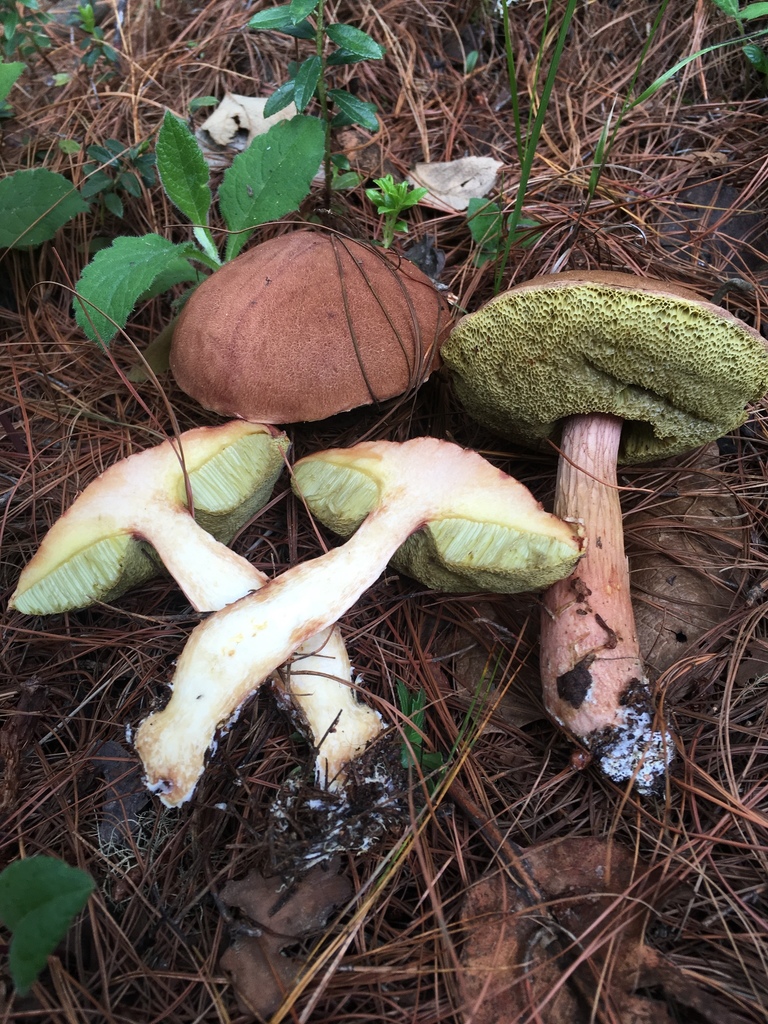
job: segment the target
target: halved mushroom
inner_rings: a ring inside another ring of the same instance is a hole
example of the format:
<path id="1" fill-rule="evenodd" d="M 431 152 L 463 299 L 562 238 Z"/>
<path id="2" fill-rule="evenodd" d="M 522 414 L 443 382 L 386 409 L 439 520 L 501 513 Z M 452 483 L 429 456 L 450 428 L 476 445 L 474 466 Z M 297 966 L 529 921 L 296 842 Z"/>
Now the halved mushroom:
<path id="1" fill-rule="evenodd" d="M 217 427 L 198 428 L 120 461 L 92 482 L 48 533 L 38 551 L 22 573 L 10 605 L 27 614 L 48 614 L 84 607 L 100 599 L 109 600 L 155 573 L 160 558 L 197 611 L 216 611 L 262 587 L 269 578 L 208 533 L 202 526 L 228 539 L 265 503 L 284 464 L 288 443 L 286 436 L 262 425 L 237 421 Z M 278 683 L 316 748 L 315 781 L 323 788 L 341 788 L 345 781 L 344 769 L 384 728 L 378 712 L 356 700 L 349 658 L 338 628 L 326 628 L 300 645 L 290 663 L 279 669 Z M 187 506 L 187 484 L 193 500 L 197 522 Z"/>
<path id="2" fill-rule="evenodd" d="M 450 561 L 454 545 L 461 547 L 463 562 L 473 570 L 497 572 L 487 561 L 488 549 L 498 549 L 498 532 L 504 533 L 505 573 L 518 589 L 538 589 L 571 572 L 581 549 L 570 527 L 542 510 L 528 490 L 474 453 L 433 438 L 421 438 L 404 443 L 372 442 L 310 456 L 295 465 L 299 488 L 329 489 L 328 507 L 334 508 L 334 493 L 342 489 L 364 492 L 358 518 L 364 519 L 347 543 L 309 562 L 294 566 L 258 592 L 210 617 L 194 630 L 178 662 L 169 705 L 143 722 L 134 738 L 151 786 L 168 805 L 178 805 L 190 797 L 203 770 L 205 755 L 220 724 L 231 720 L 272 670 L 288 658 L 306 638 L 334 624 L 378 577 L 398 547 L 414 532 L 427 526 L 442 537 L 443 556 Z M 458 539 L 469 532 L 476 538 L 471 546 Z M 482 538 L 483 523 L 490 525 L 491 541 Z"/>
<path id="3" fill-rule="evenodd" d="M 197 289 L 186 304 L 174 329 L 170 362 L 179 387 L 205 407 L 223 415 L 270 423 L 289 423 L 322 419 L 340 412 L 395 397 L 420 384 L 430 374 L 448 319 L 446 304 L 429 279 L 408 260 L 395 260 L 370 246 L 338 235 L 301 230 L 263 242 L 218 270 Z"/>
<path id="4" fill-rule="evenodd" d="M 94 480 L 49 531 L 36 554 L 22 572 L 9 606 L 27 614 L 51 614 L 85 607 L 97 601 L 109 601 L 157 573 L 161 560 L 197 611 L 221 607 L 253 589 L 253 567 L 224 545 L 267 499 L 282 468 L 289 443 L 284 434 L 264 425 L 234 421 L 219 427 L 202 427 L 183 433 L 181 445 L 173 439 L 119 461 Z M 195 519 L 189 514 L 187 481 L 194 498 Z"/>
<path id="5" fill-rule="evenodd" d="M 708 442 L 738 427 L 746 419 L 745 404 L 758 400 L 768 388 L 768 364 L 765 341 L 758 332 L 689 289 L 619 273 L 575 272 L 535 278 L 495 297 L 480 310 L 461 319 L 441 351 L 459 396 L 471 415 L 495 431 L 530 444 L 553 438 L 560 448 L 555 514 L 583 523 L 587 551 L 572 578 L 555 584 L 545 597 L 542 621 L 542 676 L 545 704 L 551 716 L 590 750 L 606 775 L 618 782 L 633 781 L 641 793 L 657 789 L 673 756 L 673 737 L 657 712 L 637 644 L 625 551 L 615 462 L 642 462 L 670 456 Z"/>

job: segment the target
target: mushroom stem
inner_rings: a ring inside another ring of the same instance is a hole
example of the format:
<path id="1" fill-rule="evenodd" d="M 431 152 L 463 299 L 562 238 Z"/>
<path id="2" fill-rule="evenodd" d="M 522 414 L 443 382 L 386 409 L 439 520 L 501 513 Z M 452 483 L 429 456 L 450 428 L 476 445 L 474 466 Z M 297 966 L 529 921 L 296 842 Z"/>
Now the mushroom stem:
<path id="1" fill-rule="evenodd" d="M 265 678 L 311 636 L 330 627 L 378 577 L 402 542 L 425 524 L 438 521 L 449 524 L 465 519 L 471 528 L 490 519 L 505 526 L 505 536 L 520 567 L 537 566 L 542 586 L 571 571 L 580 549 L 569 528 L 543 510 L 523 485 L 497 470 L 477 454 L 429 437 L 403 443 L 373 442 L 309 457 L 295 466 L 299 480 L 308 462 L 323 469 L 326 464 L 353 473 L 355 489 L 364 490 L 372 499 L 355 534 L 345 544 L 313 560 L 290 568 L 259 591 L 210 617 L 194 630 L 177 664 L 171 699 L 165 709 L 143 721 L 135 742 L 145 767 L 148 783 L 168 806 L 182 803 L 191 796 L 218 728 L 229 723 Z M 473 557 L 481 564 L 485 553 L 478 541 Z"/>
<path id="2" fill-rule="evenodd" d="M 673 755 L 673 741 L 668 729 L 655 727 L 656 713 L 650 687 L 638 646 L 625 551 L 616 467 L 623 421 L 614 415 L 570 416 L 563 427 L 554 514 L 583 524 L 587 550 L 572 576 L 553 585 L 544 596 L 541 637 L 541 670 L 545 704 L 550 715 L 593 753 L 604 773 L 618 783 L 632 779 L 641 793 L 656 790 Z"/>

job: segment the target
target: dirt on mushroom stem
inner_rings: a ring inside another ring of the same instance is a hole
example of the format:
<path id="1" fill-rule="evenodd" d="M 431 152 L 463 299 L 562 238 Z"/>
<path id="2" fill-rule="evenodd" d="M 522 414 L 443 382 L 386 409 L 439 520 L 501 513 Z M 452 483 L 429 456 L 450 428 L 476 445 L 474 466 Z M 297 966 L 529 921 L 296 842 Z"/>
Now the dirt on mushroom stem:
<path id="1" fill-rule="evenodd" d="M 580 523 L 586 539 L 585 554 L 572 577 L 554 584 L 544 595 L 541 632 L 541 672 L 545 703 L 552 717 L 595 755 L 604 774 L 619 783 L 632 780 L 641 793 L 652 793 L 662 785 L 674 751 L 673 734 L 658 722 L 653 697 L 638 646 L 623 537 L 622 516 L 616 470 L 623 421 L 615 416 L 597 414 L 568 418 L 563 427 L 554 514 Z"/>

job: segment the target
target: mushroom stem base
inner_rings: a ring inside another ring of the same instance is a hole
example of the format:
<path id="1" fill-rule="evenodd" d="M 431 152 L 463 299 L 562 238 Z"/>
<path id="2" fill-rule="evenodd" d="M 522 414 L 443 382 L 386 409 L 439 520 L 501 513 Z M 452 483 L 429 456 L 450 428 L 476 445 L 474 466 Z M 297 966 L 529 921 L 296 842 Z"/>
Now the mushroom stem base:
<path id="1" fill-rule="evenodd" d="M 564 426 L 554 514 L 583 523 L 587 551 L 573 575 L 549 588 L 543 602 L 541 653 L 544 700 L 549 714 L 592 753 L 604 773 L 618 783 L 633 780 L 639 792 L 655 791 L 663 781 L 674 748 L 668 729 L 659 726 L 653 698 L 638 646 L 630 590 L 616 468 L 622 421 L 610 415 L 572 416 Z"/>

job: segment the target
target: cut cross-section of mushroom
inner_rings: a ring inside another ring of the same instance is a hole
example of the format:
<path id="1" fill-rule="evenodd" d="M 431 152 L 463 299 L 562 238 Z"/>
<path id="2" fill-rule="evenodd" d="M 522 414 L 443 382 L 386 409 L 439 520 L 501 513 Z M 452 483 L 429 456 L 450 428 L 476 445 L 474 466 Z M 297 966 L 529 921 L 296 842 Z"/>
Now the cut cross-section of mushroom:
<path id="1" fill-rule="evenodd" d="M 619 783 L 633 780 L 640 792 L 653 792 L 662 783 L 675 746 L 670 731 L 659 720 L 636 640 L 615 463 L 656 460 L 704 444 L 738 427 L 746 418 L 745 405 L 759 399 L 768 388 L 768 362 L 764 338 L 742 321 L 685 288 L 614 272 L 574 272 L 536 278 L 497 296 L 478 311 L 460 320 L 441 352 L 468 412 L 494 430 L 530 444 L 553 438 L 561 450 L 555 512 L 565 518 L 582 520 L 587 551 L 573 578 L 554 585 L 544 598 L 541 662 L 545 703 L 552 717 L 591 751 L 605 774 Z"/>
<path id="2" fill-rule="evenodd" d="M 183 802 L 192 795 L 217 728 L 231 720 L 263 681 L 309 637 L 333 625 L 379 576 L 399 546 L 413 533 L 428 525 L 445 524 L 447 529 L 476 531 L 483 522 L 506 531 L 507 572 L 518 581 L 517 590 L 541 588 L 572 572 L 581 548 L 570 527 L 542 509 L 527 489 L 476 454 L 435 438 L 420 438 L 406 443 L 368 442 L 349 449 L 319 453 L 296 464 L 297 479 L 315 490 L 325 475 L 329 488 L 347 473 L 368 493 L 359 514 L 363 520 L 352 537 L 343 545 L 311 561 L 294 566 L 258 592 L 210 617 L 195 629 L 178 662 L 167 707 L 144 721 L 136 734 L 136 745 L 145 766 L 149 783 L 169 806 Z M 483 566 L 487 547 L 475 531 L 475 543 L 465 550 L 464 557 Z"/>
<path id="3" fill-rule="evenodd" d="M 263 425 L 234 421 L 219 427 L 202 427 L 183 433 L 181 445 L 174 439 L 119 461 L 93 481 L 48 532 L 38 551 L 22 572 L 10 605 L 26 614 L 51 614 L 85 607 L 97 601 L 109 601 L 158 572 L 158 557 L 198 611 L 221 607 L 253 589 L 253 567 L 224 545 L 266 501 L 282 468 L 289 443 L 285 435 Z M 187 508 L 187 479 L 194 498 L 196 522 Z"/>
<path id="4" fill-rule="evenodd" d="M 81 608 L 101 599 L 108 600 L 155 573 L 160 558 L 197 611 L 216 611 L 262 587 L 269 578 L 210 534 L 200 525 L 228 540 L 267 499 L 282 467 L 288 443 L 284 435 L 262 425 L 237 421 L 217 427 L 196 428 L 181 435 L 179 441 L 168 441 L 122 460 L 91 483 L 50 531 L 21 576 L 11 604 L 25 614 L 47 614 Z M 385 728 L 377 711 L 357 701 L 347 652 L 338 627 L 307 638 L 291 660 L 275 674 L 278 686 L 317 750 L 315 776 L 320 788 L 342 789 L 346 781 L 345 768 Z M 186 506 L 188 483 L 198 521 Z"/>

